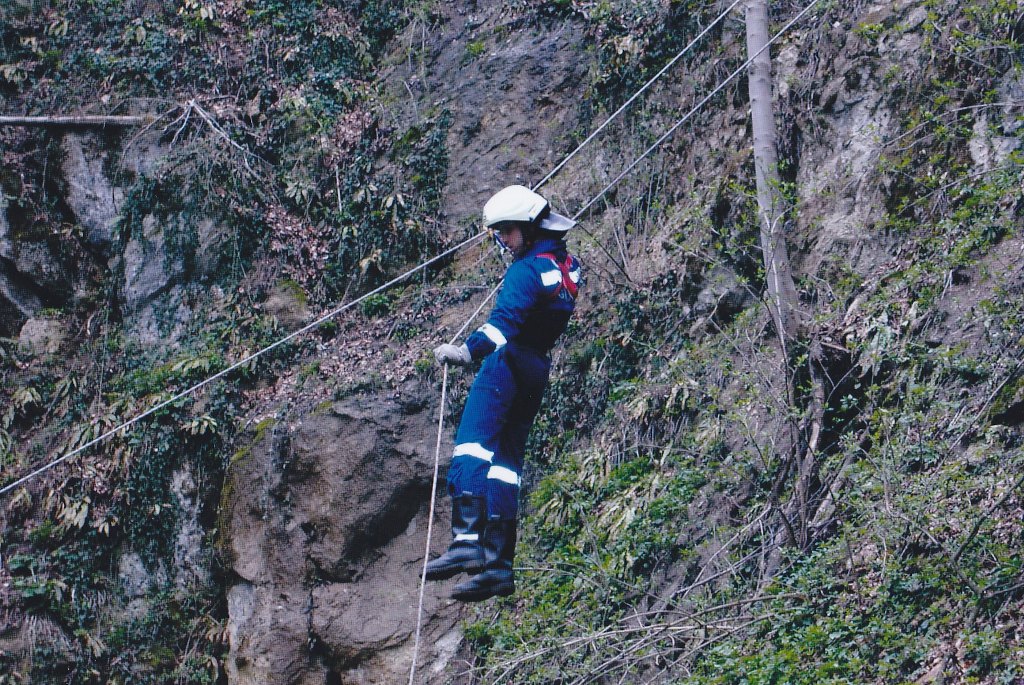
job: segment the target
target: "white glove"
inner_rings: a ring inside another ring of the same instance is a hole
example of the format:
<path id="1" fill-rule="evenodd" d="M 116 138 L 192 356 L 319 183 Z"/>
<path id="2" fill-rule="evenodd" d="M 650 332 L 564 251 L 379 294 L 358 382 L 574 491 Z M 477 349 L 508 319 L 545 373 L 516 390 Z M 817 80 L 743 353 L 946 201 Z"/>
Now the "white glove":
<path id="1" fill-rule="evenodd" d="M 437 347 L 432 351 L 438 364 L 450 364 L 462 366 L 469 366 L 473 361 L 470 352 L 466 344 L 459 346 L 445 343 Z"/>

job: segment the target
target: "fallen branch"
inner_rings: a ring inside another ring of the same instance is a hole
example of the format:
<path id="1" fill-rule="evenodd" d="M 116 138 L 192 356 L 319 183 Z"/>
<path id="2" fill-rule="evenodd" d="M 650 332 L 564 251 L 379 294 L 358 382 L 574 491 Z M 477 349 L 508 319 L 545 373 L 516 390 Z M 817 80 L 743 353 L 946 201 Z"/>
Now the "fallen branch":
<path id="1" fill-rule="evenodd" d="M 9 126 L 73 127 L 86 126 L 131 126 L 146 125 L 152 123 L 155 119 L 153 115 L 132 116 L 94 115 L 80 115 L 78 116 L 0 116 L 0 125 Z"/>

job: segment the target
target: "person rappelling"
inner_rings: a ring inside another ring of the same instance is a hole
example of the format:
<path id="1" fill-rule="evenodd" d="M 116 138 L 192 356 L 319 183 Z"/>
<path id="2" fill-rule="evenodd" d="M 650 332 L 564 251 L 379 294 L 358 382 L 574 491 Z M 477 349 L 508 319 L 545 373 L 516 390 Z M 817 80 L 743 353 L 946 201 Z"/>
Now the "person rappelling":
<path id="1" fill-rule="evenodd" d="M 468 366 L 481 359 L 483 363 L 471 387 L 456 435 L 453 457 L 448 470 L 447 485 L 452 502 L 452 541 L 446 553 L 426 564 L 426 580 L 444 580 L 465 572 L 472 577 L 454 587 L 451 597 L 469 603 L 493 597 L 514 594 L 513 569 L 520 487 L 527 438 L 547 386 L 551 362 L 549 353 L 566 328 L 574 309 L 583 274 L 578 260 L 567 252 L 565 234 L 576 222 L 552 211 L 546 199 L 523 185 L 511 185 L 494 194 L 483 207 L 483 222 L 502 249 L 512 253 L 514 260 L 507 270 L 501 292 L 487 321 L 460 345 L 442 344 L 432 351 L 438 363 Z"/>

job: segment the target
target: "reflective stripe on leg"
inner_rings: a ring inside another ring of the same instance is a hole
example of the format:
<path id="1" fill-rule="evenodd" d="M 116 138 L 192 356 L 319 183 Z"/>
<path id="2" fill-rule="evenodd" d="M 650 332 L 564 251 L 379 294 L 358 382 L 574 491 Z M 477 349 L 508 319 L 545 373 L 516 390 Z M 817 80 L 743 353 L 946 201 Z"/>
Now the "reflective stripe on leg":
<path id="1" fill-rule="evenodd" d="M 501 481 L 517 487 L 521 486 L 521 480 L 520 475 L 508 468 L 502 466 L 492 465 L 488 471 L 487 478 Z"/>
<path id="2" fill-rule="evenodd" d="M 494 452 L 485 448 L 480 443 L 474 442 L 472 443 L 463 443 L 456 446 L 453 453 L 453 457 L 466 456 L 474 457 L 485 461 L 489 463 L 493 461 Z"/>
<path id="3" fill-rule="evenodd" d="M 518 511 L 518 504 L 521 481 L 519 474 L 506 467 L 494 465 L 489 468 L 487 475 L 487 505 L 489 518 L 497 517 L 503 520 L 516 519 Z"/>

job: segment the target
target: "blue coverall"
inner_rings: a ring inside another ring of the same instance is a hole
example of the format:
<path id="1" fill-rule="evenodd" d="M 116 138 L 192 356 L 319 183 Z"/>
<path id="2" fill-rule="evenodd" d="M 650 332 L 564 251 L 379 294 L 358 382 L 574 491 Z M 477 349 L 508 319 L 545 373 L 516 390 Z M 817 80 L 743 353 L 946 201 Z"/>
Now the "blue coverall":
<path id="1" fill-rule="evenodd" d="M 566 280 L 578 287 L 582 279 L 579 261 L 569 256 L 565 275 L 557 263 L 566 261 L 567 252 L 563 239 L 541 238 L 509 267 L 495 306 L 486 323 L 468 337 L 466 343 L 474 360 L 485 359 L 471 387 L 457 433 L 453 457 L 448 473 L 448 491 L 453 497 L 466 492 L 486 498 L 488 519 L 514 520 L 517 515 L 526 441 L 547 385 L 550 367 L 549 351 L 565 330 L 575 306 L 575 299 Z M 553 254 L 558 262 L 548 257 L 544 253 Z"/>

